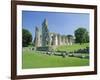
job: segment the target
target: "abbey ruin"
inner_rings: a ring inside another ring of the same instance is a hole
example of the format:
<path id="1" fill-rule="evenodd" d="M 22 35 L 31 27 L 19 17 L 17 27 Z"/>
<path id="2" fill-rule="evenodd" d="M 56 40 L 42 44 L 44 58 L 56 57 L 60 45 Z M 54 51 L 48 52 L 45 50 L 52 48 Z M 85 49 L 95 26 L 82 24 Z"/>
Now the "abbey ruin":
<path id="1" fill-rule="evenodd" d="M 66 35 L 62 35 L 58 33 L 53 32 L 49 32 L 48 25 L 48 23 L 46 19 L 45 19 L 42 24 L 42 28 L 40 28 L 36 27 L 35 30 L 35 34 L 34 43 L 35 47 L 42 47 L 53 46 L 66 45 L 72 45 L 74 43 L 74 39 L 73 36 L 70 36 L 70 37 Z"/>

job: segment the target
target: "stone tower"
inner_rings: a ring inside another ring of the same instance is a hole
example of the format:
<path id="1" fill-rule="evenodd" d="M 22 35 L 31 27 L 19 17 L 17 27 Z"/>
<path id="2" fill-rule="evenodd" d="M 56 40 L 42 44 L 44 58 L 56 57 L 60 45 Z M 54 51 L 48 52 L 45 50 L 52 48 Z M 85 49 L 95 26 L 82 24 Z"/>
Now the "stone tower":
<path id="1" fill-rule="evenodd" d="M 35 47 L 37 47 L 41 46 L 41 33 L 39 28 L 37 27 L 36 26 L 35 33 Z"/>
<path id="2" fill-rule="evenodd" d="M 50 39 L 48 27 L 48 23 L 46 19 L 45 19 L 42 24 L 42 45 L 43 47 L 48 46 L 49 46 L 50 42 Z"/>

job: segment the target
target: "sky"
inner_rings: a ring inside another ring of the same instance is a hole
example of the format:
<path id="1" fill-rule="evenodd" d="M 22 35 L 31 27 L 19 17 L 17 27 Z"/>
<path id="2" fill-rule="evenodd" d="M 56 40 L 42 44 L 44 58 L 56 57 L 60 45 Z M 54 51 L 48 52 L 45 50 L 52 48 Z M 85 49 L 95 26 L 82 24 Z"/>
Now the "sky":
<path id="1" fill-rule="evenodd" d="M 74 35 L 74 31 L 80 27 L 86 28 L 89 32 L 89 14 L 87 13 L 69 13 L 65 12 L 67 13 L 61 12 L 47 12 L 31 11 L 22 11 L 22 27 L 30 31 L 32 34 L 33 40 L 35 36 L 35 30 L 36 26 L 40 28 L 42 28 L 42 24 L 45 18 L 46 20 L 47 18 L 48 24 L 48 28 L 50 32 L 60 33 L 61 35 L 65 34 L 63 35 L 67 35 L 71 34 L 69 35 Z"/>

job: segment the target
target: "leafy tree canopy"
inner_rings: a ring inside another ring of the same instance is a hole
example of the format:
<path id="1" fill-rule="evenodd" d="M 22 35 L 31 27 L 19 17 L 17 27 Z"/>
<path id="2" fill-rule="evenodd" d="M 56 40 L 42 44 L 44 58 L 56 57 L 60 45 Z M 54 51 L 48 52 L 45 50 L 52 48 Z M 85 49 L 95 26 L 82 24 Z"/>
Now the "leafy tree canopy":
<path id="1" fill-rule="evenodd" d="M 32 34 L 26 29 L 22 29 L 22 43 L 23 47 L 26 47 L 31 44 L 32 40 Z"/>
<path id="2" fill-rule="evenodd" d="M 73 37 L 73 35 L 67 35 L 67 37 Z"/>
<path id="3" fill-rule="evenodd" d="M 79 44 L 84 43 L 88 43 L 89 42 L 89 38 L 88 31 L 84 28 L 77 28 L 79 29 L 75 30 L 74 35 L 75 33 L 75 42 L 77 43 L 81 43 Z"/>

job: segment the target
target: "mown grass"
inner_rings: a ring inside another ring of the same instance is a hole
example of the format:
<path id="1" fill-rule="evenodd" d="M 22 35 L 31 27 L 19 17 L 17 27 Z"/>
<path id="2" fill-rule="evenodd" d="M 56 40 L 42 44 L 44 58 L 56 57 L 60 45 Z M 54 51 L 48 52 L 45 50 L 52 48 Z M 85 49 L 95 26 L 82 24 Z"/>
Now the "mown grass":
<path id="1" fill-rule="evenodd" d="M 63 51 L 72 52 L 76 51 L 80 49 L 86 49 L 84 48 L 89 47 L 89 43 L 86 43 L 82 44 L 81 45 L 79 44 L 67 45 L 58 46 L 55 50 L 58 51 Z"/>
<path id="2" fill-rule="evenodd" d="M 53 55 L 49 56 L 51 55 L 41 54 L 41 52 L 34 51 L 24 50 L 22 56 L 22 67 L 23 69 L 38 68 L 45 68 L 60 67 L 70 67 L 74 66 L 72 67 L 79 66 L 88 66 L 89 64 L 89 59 L 84 59 L 73 57 L 67 57 L 63 58 L 62 56 L 55 56 Z"/>

